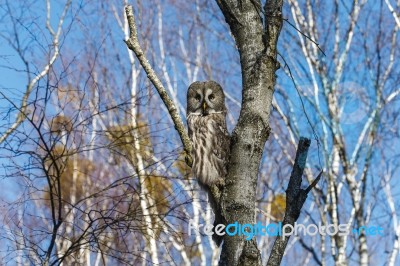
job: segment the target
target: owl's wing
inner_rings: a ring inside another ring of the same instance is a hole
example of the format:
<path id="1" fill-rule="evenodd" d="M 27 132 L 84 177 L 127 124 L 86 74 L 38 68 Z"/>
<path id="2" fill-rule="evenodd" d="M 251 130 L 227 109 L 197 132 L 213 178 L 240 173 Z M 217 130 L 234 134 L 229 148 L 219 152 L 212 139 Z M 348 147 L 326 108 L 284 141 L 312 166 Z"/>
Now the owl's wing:
<path id="1" fill-rule="evenodd" d="M 213 124 L 214 128 L 215 135 L 213 139 L 212 152 L 220 161 L 218 169 L 222 176 L 220 177 L 225 177 L 226 173 L 226 167 L 229 160 L 230 148 L 230 138 L 229 134 L 227 130 L 225 115 L 221 114 L 216 117 Z"/>

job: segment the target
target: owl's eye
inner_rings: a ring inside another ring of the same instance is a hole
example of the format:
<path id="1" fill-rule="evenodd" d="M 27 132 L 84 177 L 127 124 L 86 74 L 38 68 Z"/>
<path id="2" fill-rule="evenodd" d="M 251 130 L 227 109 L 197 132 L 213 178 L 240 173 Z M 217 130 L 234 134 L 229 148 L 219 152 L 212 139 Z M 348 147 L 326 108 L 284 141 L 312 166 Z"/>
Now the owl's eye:
<path id="1" fill-rule="evenodd" d="M 211 101 L 215 99 L 215 97 L 212 93 L 210 96 L 209 94 L 209 98 L 208 96 L 209 100 L 211 100 Z"/>
<path id="2" fill-rule="evenodd" d="M 195 97 L 196 100 L 199 101 L 201 100 L 201 95 L 199 94 L 198 93 Z"/>

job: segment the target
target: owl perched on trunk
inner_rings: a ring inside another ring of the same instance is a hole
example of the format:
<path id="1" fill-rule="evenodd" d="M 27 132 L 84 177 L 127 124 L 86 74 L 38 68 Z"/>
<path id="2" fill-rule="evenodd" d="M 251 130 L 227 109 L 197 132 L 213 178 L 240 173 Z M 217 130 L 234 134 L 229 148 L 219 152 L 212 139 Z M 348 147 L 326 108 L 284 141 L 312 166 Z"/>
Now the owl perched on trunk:
<path id="1" fill-rule="evenodd" d="M 199 184 L 203 190 L 207 191 L 210 204 L 213 209 L 215 216 L 215 224 L 222 223 L 222 219 L 218 204 L 220 199 L 220 193 L 216 192 L 215 185 L 220 187 L 224 185 L 224 179 L 227 173 L 227 165 L 229 158 L 230 139 L 226 124 L 226 114 L 225 97 L 221 86 L 214 81 L 207 81 L 205 82 L 194 82 L 189 86 L 187 94 L 187 120 L 189 132 L 189 136 L 193 144 L 192 155 L 193 160 L 192 169 L 192 175 L 198 180 Z M 214 234 L 214 239 L 219 246 L 221 239 Z"/>

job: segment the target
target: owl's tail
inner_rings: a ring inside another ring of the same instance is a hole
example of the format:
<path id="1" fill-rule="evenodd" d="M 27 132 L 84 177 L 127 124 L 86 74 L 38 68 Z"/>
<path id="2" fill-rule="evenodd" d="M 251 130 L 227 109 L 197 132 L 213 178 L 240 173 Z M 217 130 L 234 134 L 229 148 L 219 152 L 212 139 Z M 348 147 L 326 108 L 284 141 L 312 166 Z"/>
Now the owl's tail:
<path id="1" fill-rule="evenodd" d="M 202 185 L 204 186 L 201 187 L 207 192 L 208 196 L 208 200 L 212 209 L 214 213 L 215 218 L 214 222 L 214 231 L 215 229 L 215 227 L 219 224 L 226 224 L 224 217 L 223 218 L 221 207 L 219 203 L 220 203 L 221 195 L 222 194 L 220 189 L 215 185 L 211 186 L 211 187 Z M 214 232 L 214 233 L 212 237 L 215 243 L 218 247 L 220 246 L 223 240 L 223 236 L 217 235 L 215 231 Z"/>

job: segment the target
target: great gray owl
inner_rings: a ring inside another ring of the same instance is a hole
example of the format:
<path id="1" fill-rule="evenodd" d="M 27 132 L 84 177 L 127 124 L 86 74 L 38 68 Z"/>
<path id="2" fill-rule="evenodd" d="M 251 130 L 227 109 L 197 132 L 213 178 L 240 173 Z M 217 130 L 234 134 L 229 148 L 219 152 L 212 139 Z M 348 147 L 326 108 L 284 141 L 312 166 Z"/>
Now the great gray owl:
<path id="1" fill-rule="evenodd" d="M 192 155 L 193 160 L 192 169 L 192 174 L 198 181 L 203 190 L 207 191 L 210 204 L 213 209 L 215 216 L 215 224 L 221 223 L 221 217 L 218 205 L 220 194 L 216 193 L 212 189 L 213 185 L 224 186 L 224 179 L 227 173 L 227 165 L 229 158 L 230 139 L 226 124 L 226 114 L 225 97 L 221 86 L 216 81 L 206 81 L 204 82 L 194 82 L 189 86 L 187 94 L 187 120 L 189 132 L 189 136 L 193 144 Z M 215 234 L 214 239 L 219 246 L 221 241 Z"/>

